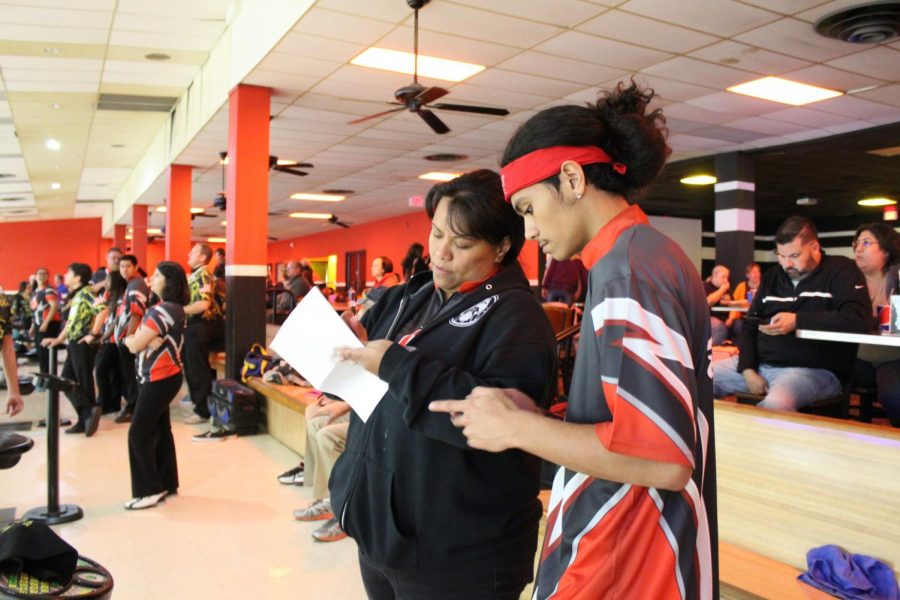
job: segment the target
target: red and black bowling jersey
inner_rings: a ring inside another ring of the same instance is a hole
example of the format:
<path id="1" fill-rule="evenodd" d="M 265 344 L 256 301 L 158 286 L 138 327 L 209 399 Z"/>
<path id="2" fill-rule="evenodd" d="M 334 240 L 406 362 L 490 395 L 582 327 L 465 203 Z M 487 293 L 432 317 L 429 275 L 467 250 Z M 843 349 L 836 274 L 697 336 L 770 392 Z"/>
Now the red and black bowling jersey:
<path id="1" fill-rule="evenodd" d="M 124 344 L 124 339 L 128 333 L 128 326 L 131 320 L 132 316 L 142 317 L 147 311 L 149 291 L 145 282 L 141 277 L 136 275 L 128 282 L 126 290 L 121 301 L 121 307 L 117 307 L 117 311 L 118 317 L 114 333 L 116 342 L 120 344 Z"/>
<path id="2" fill-rule="evenodd" d="M 34 312 L 34 319 L 37 327 L 40 327 L 50 310 L 51 306 L 50 301 L 52 300 L 59 303 L 58 293 L 53 287 L 49 285 L 43 289 L 39 289 L 34 292 L 31 299 L 31 305 Z M 51 320 L 58 321 L 61 319 L 60 312 L 59 309 Z"/>
<path id="3" fill-rule="evenodd" d="M 149 346 L 139 353 L 137 359 L 137 370 L 141 383 L 155 382 L 180 373 L 182 369 L 180 354 L 185 326 L 185 315 L 183 306 L 173 302 L 161 302 L 150 308 L 142 320 L 141 327 L 147 327 L 157 332 L 163 343 L 158 349 L 154 350 Z"/>
<path id="4" fill-rule="evenodd" d="M 697 270 L 675 243 L 651 227 L 639 207 L 631 206 L 605 226 L 583 251 L 583 258 L 589 269 L 588 292 L 566 418 L 569 422 L 593 424 L 597 438 L 612 453 L 691 467 L 694 475 L 683 490 L 675 492 L 596 478 L 560 467 L 554 480 L 539 570 L 535 586 L 534 599 L 710 599 L 714 595 L 716 538 L 709 311 Z"/>

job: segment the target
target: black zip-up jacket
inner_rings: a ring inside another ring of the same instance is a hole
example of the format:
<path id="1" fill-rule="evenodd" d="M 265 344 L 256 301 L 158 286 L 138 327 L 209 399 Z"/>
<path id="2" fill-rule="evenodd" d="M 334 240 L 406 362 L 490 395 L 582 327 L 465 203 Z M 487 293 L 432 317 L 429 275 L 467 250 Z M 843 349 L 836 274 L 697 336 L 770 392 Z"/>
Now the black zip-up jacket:
<path id="1" fill-rule="evenodd" d="M 334 467 L 329 484 L 333 510 L 347 533 L 355 539 L 362 554 L 380 566 L 414 572 L 490 572 L 498 569 L 522 574 L 523 582 L 530 581 L 542 508 L 538 499 L 540 459 L 517 450 L 492 453 L 469 448 L 461 431 L 451 424 L 448 414 L 429 412 L 428 405 L 432 400 L 465 398 L 476 385 L 519 389 L 544 406 L 556 385 L 556 351 L 554 334 L 518 263 L 513 263 L 468 293 L 453 295 L 405 347 L 395 343 L 384 355 L 378 376 L 389 384 L 389 390 L 365 424 L 352 414 L 346 449 Z M 431 271 L 414 276 L 409 283 L 391 288 L 362 318 L 370 339 L 397 340 L 406 323 L 434 300 L 435 290 Z"/>
<path id="2" fill-rule="evenodd" d="M 763 363 L 781 367 L 797 367 L 826 369 L 832 372 L 842 381 L 847 381 L 852 373 L 858 348 L 857 344 L 800 339 L 793 334 L 772 336 L 758 333 L 759 322 L 751 317 L 759 317 L 764 323 L 779 312 L 791 312 L 796 314 L 796 328 L 857 333 L 869 333 L 873 326 L 872 310 L 864 276 L 852 260 L 844 257 L 827 256 L 823 253 L 821 262 L 810 275 L 798 282 L 796 288 L 784 270 L 778 265 L 766 271 L 747 314 L 748 318 L 739 341 L 740 355 L 738 365 L 738 373 L 748 368 L 756 369 Z"/>

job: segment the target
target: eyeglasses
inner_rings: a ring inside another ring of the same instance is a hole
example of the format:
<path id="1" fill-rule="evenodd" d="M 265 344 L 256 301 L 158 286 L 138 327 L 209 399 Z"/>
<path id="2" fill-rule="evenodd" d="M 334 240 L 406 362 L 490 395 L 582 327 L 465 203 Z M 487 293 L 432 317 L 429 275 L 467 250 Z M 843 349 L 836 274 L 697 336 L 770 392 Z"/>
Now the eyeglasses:
<path id="1" fill-rule="evenodd" d="M 862 246 L 863 249 L 867 249 L 871 246 L 878 245 L 878 241 L 870 238 L 863 239 L 859 239 L 855 240 L 851 243 L 851 247 L 855 250 L 858 246 Z"/>

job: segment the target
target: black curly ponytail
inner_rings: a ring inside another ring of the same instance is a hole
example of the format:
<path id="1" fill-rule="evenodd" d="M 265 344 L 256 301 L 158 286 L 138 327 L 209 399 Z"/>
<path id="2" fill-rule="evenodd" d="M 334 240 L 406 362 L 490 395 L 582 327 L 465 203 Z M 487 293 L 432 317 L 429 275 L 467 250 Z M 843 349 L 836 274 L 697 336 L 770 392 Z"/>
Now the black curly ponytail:
<path id="1" fill-rule="evenodd" d="M 622 81 L 612 90 L 601 92 L 596 103 L 584 106 L 572 105 L 557 106 L 541 111 L 522 124 L 508 143 L 501 162 L 501 167 L 536 150 L 557 146 L 597 146 L 609 154 L 615 162 L 626 164 L 627 169 L 624 174 L 617 173 L 610 164 L 602 163 L 583 166 L 587 181 L 596 188 L 631 199 L 654 180 L 661 170 L 671 151 L 666 142 L 667 131 L 661 110 L 657 109 L 647 114 L 647 109 L 654 96 L 653 89 L 642 89 L 632 80 L 628 87 Z M 559 178 L 556 174 L 543 181 L 559 189 Z"/>

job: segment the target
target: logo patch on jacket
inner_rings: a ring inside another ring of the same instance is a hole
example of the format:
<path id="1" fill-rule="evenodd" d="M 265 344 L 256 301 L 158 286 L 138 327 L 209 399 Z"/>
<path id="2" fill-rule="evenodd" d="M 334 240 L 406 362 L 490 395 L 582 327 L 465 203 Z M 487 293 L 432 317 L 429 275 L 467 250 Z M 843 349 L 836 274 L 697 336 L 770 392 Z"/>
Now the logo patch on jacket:
<path id="1" fill-rule="evenodd" d="M 494 295 L 465 310 L 452 318 L 449 324 L 459 327 L 467 327 L 474 324 L 488 312 L 491 307 L 499 300 L 499 295 Z"/>

